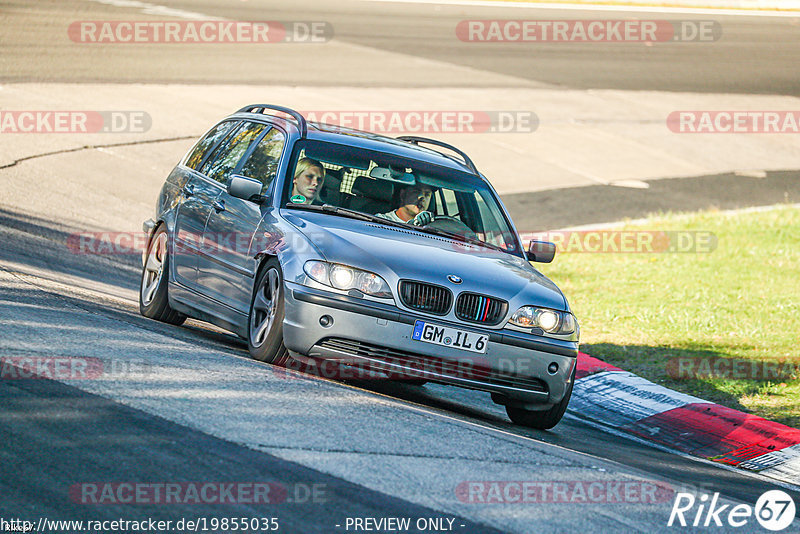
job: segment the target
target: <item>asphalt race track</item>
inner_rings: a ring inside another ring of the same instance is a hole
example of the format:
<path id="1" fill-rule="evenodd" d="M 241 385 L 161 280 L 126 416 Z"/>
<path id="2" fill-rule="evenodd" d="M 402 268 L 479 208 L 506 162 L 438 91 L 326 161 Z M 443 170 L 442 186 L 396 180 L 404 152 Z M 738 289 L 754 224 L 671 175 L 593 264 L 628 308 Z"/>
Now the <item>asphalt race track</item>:
<path id="1" fill-rule="evenodd" d="M 446 137 L 472 154 L 481 168 L 503 169 L 510 153 L 531 158 L 494 179 L 520 229 L 533 230 L 612 221 L 660 210 L 746 207 L 799 201 L 800 146 L 791 136 L 767 135 L 743 142 L 715 137 L 687 141 L 661 132 L 666 112 L 723 102 L 730 109 L 797 109 L 800 17 L 729 16 L 552 10 L 362 1 L 180 1 L 74 0 L 31 2 L 13 0 L 0 3 L 0 110 L 46 109 L 145 110 L 154 122 L 150 131 L 81 135 L 0 133 L 0 355 L 7 358 L 88 358 L 107 371 L 87 379 L 17 379 L 8 366 L 0 385 L 0 519 L 46 520 L 203 520 L 208 523 L 223 518 L 278 518 L 279 532 L 354 532 L 357 519 L 411 518 L 411 532 L 666 532 L 675 493 L 719 494 L 722 502 L 754 504 L 762 492 L 779 487 L 767 479 L 657 449 L 587 422 L 572 412 L 550 432 L 515 427 L 486 394 L 433 384 L 423 386 L 367 381 L 347 383 L 301 375 L 251 360 L 240 338 L 194 320 L 176 328 L 141 317 L 136 300 L 142 259 L 136 254 L 90 254 L 69 248 L 70 236 L 87 231 L 136 232 L 150 215 L 163 178 L 205 128 L 237 107 L 258 100 L 312 109 L 452 109 L 456 106 L 537 110 L 544 149 L 522 134 Z M 480 45 L 456 40 L 454 27 L 463 20 L 586 18 L 720 20 L 725 38 L 713 43 L 657 43 L 653 45 L 554 43 L 532 48 L 503 43 Z M 229 20 L 327 21 L 335 31 L 333 40 L 323 45 L 89 45 L 70 41 L 65 30 L 73 20 L 183 20 L 198 15 Z M 634 495 L 620 503 L 554 498 L 541 503 L 476 502 L 464 488 L 494 481 L 609 487 L 666 488 L 655 500 Z M 270 502 L 161 502 L 155 499 L 92 501 L 92 488 L 124 485 L 270 484 Z M 576 117 L 602 118 L 572 146 Z M 44 525 L 44 532 L 79 532 L 79 528 Z M 561 145 L 563 165 L 545 157 Z M 633 187 L 615 187 L 614 177 L 637 181 Z M 800 488 L 781 486 L 799 505 Z M 586 149 L 587 159 L 563 157 Z M 533 165 L 542 180 L 523 171 Z M 385 523 L 375 531 L 397 532 Z M 710 527 L 714 533 L 743 530 Z M 615 158 L 601 160 L 615 146 Z"/>

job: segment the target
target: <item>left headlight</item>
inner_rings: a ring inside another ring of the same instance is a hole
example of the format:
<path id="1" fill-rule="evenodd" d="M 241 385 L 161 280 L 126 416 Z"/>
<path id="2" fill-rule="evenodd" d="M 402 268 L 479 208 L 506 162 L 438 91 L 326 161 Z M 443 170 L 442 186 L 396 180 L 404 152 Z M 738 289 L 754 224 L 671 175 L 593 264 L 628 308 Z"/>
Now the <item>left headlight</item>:
<path id="1" fill-rule="evenodd" d="M 322 284 L 345 291 L 355 289 L 365 294 L 380 298 L 392 298 L 392 292 L 384 279 L 377 274 L 345 265 L 315 260 L 309 260 L 304 265 L 304 272 L 312 279 Z"/>
<path id="2" fill-rule="evenodd" d="M 576 327 L 576 322 L 574 317 L 571 313 L 558 311 L 545 308 L 540 308 L 532 306 L 523 306 L 513 314 L 509 321 L 515 325 L 524 328 L 539 328 L 548 333 L 555 334 L 570 334 L 574 332 Z"/>

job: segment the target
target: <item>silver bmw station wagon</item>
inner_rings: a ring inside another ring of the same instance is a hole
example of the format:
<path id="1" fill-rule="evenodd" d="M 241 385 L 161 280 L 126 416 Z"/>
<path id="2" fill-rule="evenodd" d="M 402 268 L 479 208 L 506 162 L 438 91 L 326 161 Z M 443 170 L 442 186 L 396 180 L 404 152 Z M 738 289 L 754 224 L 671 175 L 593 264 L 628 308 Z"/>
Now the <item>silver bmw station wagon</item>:
<path id="1" fill-rule="evenodd" d="M 158 198 L 155 218 L 143 223 L 148 236 L 141 281 L 140 310 L 144 316 L 179 325 L 189 316 L 218 325 L 246 339 L 253 358 L 279 366 L 294 362 L 335 362 L 339 366 L 364 369 L 384 379 L 405 379 L 417 384 L 431 381 L 489 392 L 494 402 L 504 405 L 512 422 L 542 430 L 556 426 L 567 408 L 575 376 L 580 329 L 561 290 L 529 263 L 552 261 L 556 247 L 551 243 L 533 241 L 525 251 L 509 216 L 492 187 L 465 153 L 440 141 L 419 137 L 392 137 L 306 121 L 300 113 L 284 107 L 260 104 L 245 107 L 210 128 L 169 175 Z"/>

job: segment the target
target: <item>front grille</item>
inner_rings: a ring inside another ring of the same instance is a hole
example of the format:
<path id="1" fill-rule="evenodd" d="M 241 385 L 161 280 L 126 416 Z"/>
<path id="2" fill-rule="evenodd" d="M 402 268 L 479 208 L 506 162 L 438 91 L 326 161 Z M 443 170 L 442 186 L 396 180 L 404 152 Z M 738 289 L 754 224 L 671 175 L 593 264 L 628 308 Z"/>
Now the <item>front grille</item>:
<path id="1" fill-rule="evenodd" d="M 508 305 L 506 301 L 478 294 L 465 292 L 459 295 L 456 305 L 455 315 L 463 321 L 491 325 L 496 324 L 505 316 Z"/>
<path id="2" fill-rule="evenodd" d="M 412 309 L 431 314 L 440 315 L 444 315 L 448 313 L 452 304 L 453 296 L 449 289 L 444 287 L 415 281 L 401 281 L 399 286 L 400 292 L 400 297 L 404 305 Z"/>
<path id="3" fill-rule="evenodd" d="M 358 358 L 364 358 L 385 362 L 387 366 L 383 366 L 379 363 L 370 363 L 369 368 L 386 372 L 391 378 L 400 378 L 407 376 L 426 378 L 425 373 L 428 372 L 437 376 L 428 378 L 447 382 L 447 378 L 466 379 L 483 384 L 509 387 L 545 393 L 549 391 L 547 384 L 541 379 L 490 370 L 486 358 L 479 354 L 459 360 L 451 360 L 429 356 L 422 356 L 411 352 L 379 346 L 353 340 L 338 338 L 327 338 L 314 346 Z M 405 375 L 388 367 L 392 364 L 413 370 Z M 313 346 L 309 354 L 314 356 Z M 347 365 L 359 364 L 356 362 L 351 362 Z"/>

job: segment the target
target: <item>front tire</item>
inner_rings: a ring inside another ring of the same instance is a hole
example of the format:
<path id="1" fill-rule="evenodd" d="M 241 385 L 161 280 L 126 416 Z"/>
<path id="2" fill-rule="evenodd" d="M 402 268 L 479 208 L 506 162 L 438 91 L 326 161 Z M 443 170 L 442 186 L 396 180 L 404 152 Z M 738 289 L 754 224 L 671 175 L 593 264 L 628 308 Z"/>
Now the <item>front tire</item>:
<path id="1" fill-rule="evenodd" d="M 254 288 L 248 321 L 248 346 L 251 356 L 256 360 L 277 365 L 285 365 L 288 360 L 288 352 L 283 342 L 283 323 L 285 315 L 284 284 L 282 270 L 278 261 L 273 258 L 268 261 L 258 275 Z"/>
<path id="2" fill-rule="evenodd" d="M 168 293 L 169 254 L 168 249 L 168 235 L 165 227 L 161 226 L 153 235 L 149 242 L 142 273 L 139 296 L 140 313 L 146 317 L 174 325 L 180 325 L 186 320 L 187 316 L 171 308 L 169 304 Z"/>
<path id="3" fill-rule="evenodd" d="M 542 430 L 546 430 L 555 427 L 561 420 L 566 410 L 570 400 L 575 380 L 577 364 L 573 369 L 569 386 L 562 400 L 549 409 L 541 411 L 533 411 L 510 406 L 506 406 L 506 412 L 513 423 L 531 428 Z"/>

